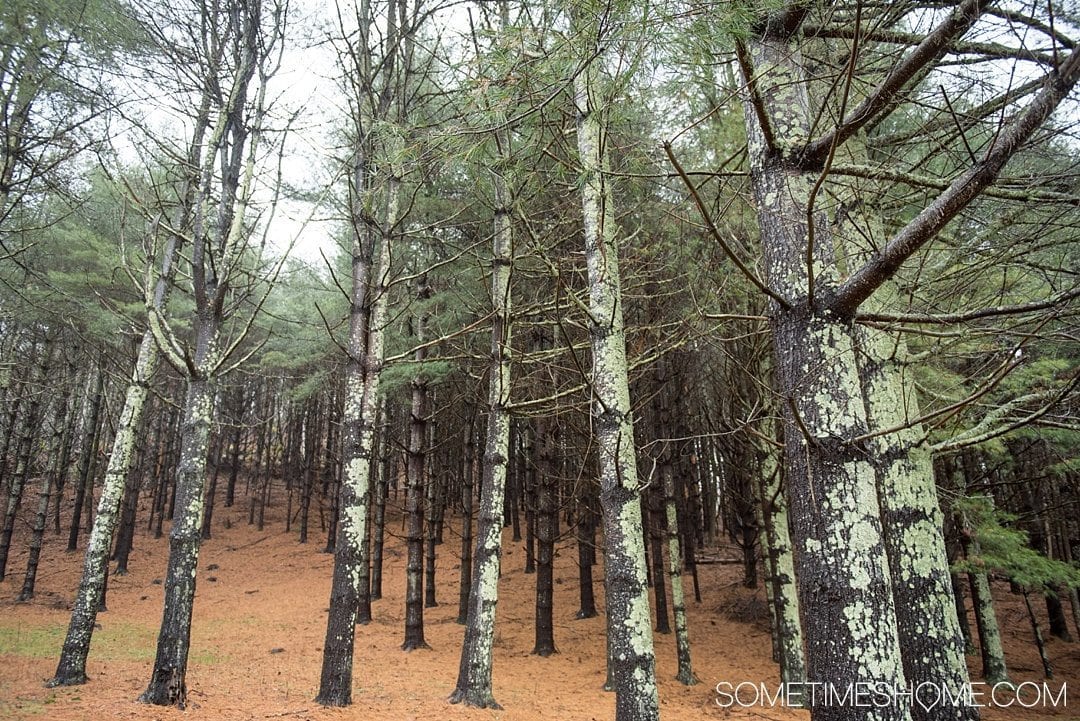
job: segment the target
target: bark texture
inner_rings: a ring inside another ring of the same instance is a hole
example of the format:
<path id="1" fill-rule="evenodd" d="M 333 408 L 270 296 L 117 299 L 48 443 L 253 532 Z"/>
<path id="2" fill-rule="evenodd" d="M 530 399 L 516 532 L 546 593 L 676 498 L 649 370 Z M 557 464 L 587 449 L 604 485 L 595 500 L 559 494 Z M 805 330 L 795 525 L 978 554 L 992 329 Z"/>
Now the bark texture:
<path id="1" fill-rule="evenodd" d="M 582 175 L 581 185 L 589 291 L 589 332 L 592 351 L 592 378 L 594 431 L 598 448 L 604 538 L 609 661 L 615 691 L 617 721 L 644 721 L 659 718 L 654 654 L 646 574 L 641 505 L 631 411 L 619 271 L 618 242 L 612 190 L 607 180 L 606 129 L 602 121 L 602 96 L 596 83 L 603 54 L 575 77 L 574 92 L 577 117 L 577 143 Z"/>
<path id="2" fill-rule="evenodd" d="M 771 302 L 778 391 L 785 402 L 783 427 L 788 488 L 797 540 L 796 557 L 800 613 L 814 622 L 805 626 L 808 679 L 842 689 L 853 683 L 884 683 L 900 689 L 905 683 L 873 467 L 866 461 L 864 450 L 844 440 L 865 435 L 867 422 L 856 365 L 854 330 L 849 322 L 821 309 L 813 298 L 813 286 L 821 293 L 837 281 L 834 252 L 826 217 L 820 212 L 807 217 L 816 176 L 795 166 L 787 152 L 808 142 L 813 113 L 807 94 L 807 78 L 798 49 L 785 38 L 768 36 L 748 46 L 754 96 L 745 103 L 751 174 L 769 283 L 775 295 Z M 883 708 L 863 709 L 866 719 L 903 721 L 911 717 L 906 706 L 897 703 Z M 811 710 L 814 721 L 844 720 L 851 711 L 834 704 L 816 704 Z M 783 138 L 770 138 L 772 127 L 783 129 Z M 771 126 L 762 125 L 762 112 Z"/>
<path id="3" fill-rule="evenodd" d="M 512 299 L 510 282 L 513 253 L 513 237 L 510 215 L 511 196 L 508 182 L 497 172 L 494 178 L 496 203 L 492 260 L 492 335 L 488 395 L 488 422 L 483 461 L 481 497 L 477 523 L 472 581 L 457 683 L 449 702 L 481 708 L 501 708 L 494 698 L 492 686 L 492 655 L 502 544 L 502 533 L 510 446 L 511 328 Z"/>

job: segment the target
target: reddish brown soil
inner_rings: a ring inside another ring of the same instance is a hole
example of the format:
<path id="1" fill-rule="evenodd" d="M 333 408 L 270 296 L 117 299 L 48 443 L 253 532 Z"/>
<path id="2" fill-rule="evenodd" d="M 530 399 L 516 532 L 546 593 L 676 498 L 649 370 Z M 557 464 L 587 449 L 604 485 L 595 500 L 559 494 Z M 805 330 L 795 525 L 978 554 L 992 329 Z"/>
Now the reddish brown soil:
<path id="1" fill-rule="evenodd" d="M 25 540 L 18 534 L 6 581 L 0 584 L 0 719 L 250 719 L 289 718 L 331 719 L 455 720 L 612 719 L 613 695 L 604 691 L 604 619 L 577 620 L 576 550 L 568 543 L 561 546 L 556 561 L 555 634 L 560 653 L 547 659 L 532 655 L 534 577 L 523 574 L 524 552 L 507 534 L 495 646 L 494 688 L 503 711 L 468 709 L 445 702 L 455 683 L 463 630 L 456 622 L 459 538 L 451 531 L 439 550 L 437 607 L 425 610 L 426 637 L 432 648 L 408 653 L 400 651 L 404 621 L 404 544 L 398 536 L 388 540 L 383 599 L 374 603 L 374 623 L 357 629 L 353 707 L 327 710 L 315 704 L 333 557 L 320 551 L 326 539 L 316 526 L 308 545 L 297 544 L 295 533 L 285 534 L 280 507 L 263 533 L 248 525 L 243 510 L 218 508 L 213 539 L 204 543 L 201 555 L 188 681 L 190 703 L 186 711 L 148 706 L 135 701 L 149 679 L 161 609 L 168 538 L 154 539 L 140 531 L 127 576 L 110 578 L 107 612 L 101 614 L 88 669 L 92 681 L 82 687 L 45 689 L 42 682 L 52 675 L 80 570 L 81 554 L 65 554 L 62 540 L 49 534 L 34 601 L 15 604 L 25 565 Z M 808 713 L 778 708 L 721 709 L 717 704 L 717 682 L 778 683 L 760 593 L 741 588 L 738 564 L 713 564 L 700 567 L 704 603 L 689 603 L 694 668 L 702 683 L 688 688 L 673 680 L 676 668 L 673 636 L 656 635 L 662 718 L 666 720 L 716 718 L 807 719 Z M 999 613 L 1006 630 L 1008 661 L 1015 680 L 1043 681 L 1021 601 L 1003 597 Z M 1058 680 L 1080 690 L 1080 645 L 1055 640 L 1048 643 Z M 984 712 L 984 719 L 1080 718 L 1080 698 L 1064 708 Z M 400 532 L 400 519 L 395 517 L 390 530 Z"/>

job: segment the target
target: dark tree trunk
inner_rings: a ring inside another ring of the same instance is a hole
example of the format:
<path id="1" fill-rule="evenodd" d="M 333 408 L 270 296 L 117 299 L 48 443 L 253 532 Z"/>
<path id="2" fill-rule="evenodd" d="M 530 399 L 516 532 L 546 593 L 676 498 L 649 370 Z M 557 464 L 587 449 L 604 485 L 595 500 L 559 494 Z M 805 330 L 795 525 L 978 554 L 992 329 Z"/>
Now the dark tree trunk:
<path id="1" fill-rule="evenodd" d="M 524 573 L 531 574 L 536 573 L 536 519 L 538 472 L 536 461 L 535 450 L 536 445 L 531 428 L 527 424 L 523 424 L 521 430 L 520 477 L 522 481 L 521 494 L 525 511 L 525 558 Z"/>
<path id="2" fill-rule="evenodd" d="M 366 524 L 360 540 L 360 552 L 357 561 L 358 578 L 356 623 L 363 625 L 370 623 L 372 619 L 371 564 L 371 536 L 370 527 Z M 368 465 L 368 481 L 363 502 L 366 516 L 371 506 L 371 498 L 373 494 L 373 487 L 377 487 L 378 483 L 370 484 L 370 479 L 375 467 L 372 457 L 374 434 L 372 430 L 371 438 L 368 442 L 367 457 L 365 461 Z"/>
<path id="3" fill-rule="evenodd" d="M 78 540 L 88 484 L 93 484 L 93 476 L 91 472 L 93 456 L 100 424 L 100 415 L 104 391 L 104 373 L 99 369 L 87 426 L 84 430 L 82 445 L 80 451 L 78 478 L 73 508 L 73 514 L 70 524 L 67 551 L 72 552 L 77 549 Z"/>
<path id="4" fill-rule="evenodd" d="M 558 429 L 551 419 L 540 417 L 535 422 L 537 452 L 536 456 L 534 481 L 536 505 L 533 515 L 535 519 L 537 547 L 536 599 L 535 616 L 535 643 L 532 653 L 544 657 L 557 653 L 554 638 L 553 611 L 554 583 L 553 565 L 554 559 L 556 502 L 555 493 L 556 484 L 554 459 Z"/>
<path id="5" fill-rule="evenodd" d="M 47 520 L 50 496 L 60 471 L 59 458 L 67 425 L 68 405 L 70 386 L 65 383 L 63 393 L 57 405 L 57 409 L 61 415 L 55 421 L 49 455 L 51 463 L 40 481 L 39 501 L 34 520 L 24 581 L 17 601 L 28 601 L 33 597 L 36 578 Z"/>
<path id="6" fill-rule="evenodd" d="M 381 434 L 378 481 L 375 486 L 374 521 L 374 532 L 371 568 L 371 599 L 377 600 L 382 598 L 383 564 L 385 529 L 385 509 L 388 495 L 391 469 L 391 446 L 388 427 L 388 404 L 383 404 L 383 425 Z"/>
<path id="7" fill-rule="evenodd" d="M 581 619 L 592 618 L 598 615 L 596 610 L 592 568 L 595 562 L 596 526 L 596 514 L 592 507 L 591 492 L 582 490 L 583 496 L 578 499 L 578 510 L 576 522 L 576 535 L 578 555 L 579 587 L 579 600 L 580 606 L 575 618 Z"/>
<path id="8" fill-rule="evenodd" d="M 44 393 L 41 389 L 27 388 L 31 395 L 26 414 L 24 428 L 16 453 L 16 464 L 10 487 L 0 540 L 0 581 L 4 581 L 15 523 L 27 480 L 31 472 L 33 442 L 39 430 L 38 426 L 41 412 L 41 401 Z M 42 361 L 38 374 L 41 382 L 48 381 L 51 350 L 47 342 L 42 352 Z"/>
<path id="9" fill-rule="evenodd" d="M 1073 640 L 1068 628 L 1067 621 L 1061 601 L 1059 596 L 1047 595 L 1045 599 L 1049 622 L 1050 631 L 1051 635 L 1067 642 L 1072 642 Z"/>
<path id="10" fill-rule="evenodd" d="M 248 525 L 254 525 L 258 501 L 261 496 L 261 486 L 259 482 L 262 476 L 263 457 L 266 444 L 266 440 L 272 420 L 273 407 L 267 398 L 266 407 L 266 421 L 259 424 L 256 433 L 254 459 L 254 466 L 250 470 L 247 476 L 247 490 L 249 498 L 248 507 Z M 258 418 L 261 410 L 256 396 L 255 417 Z M 266 390 L 266 396 L 270 395 Z"/>
<path id="11" fill-rule="evenodd" d="M 1040 626 L 1033 609 L 1030 599 L 1030 594 L 1025 588 L 1022 592 L 1034 640 L 1043 669 L 1045 680 L 1052 680 L 1054 677 L 1052 666 L 1047 655 L 1044 641 Z"/>
<path id="12" fill-rule="evenodd" d="M 317 446 L 321 430 L 321 416 L 317 402 L 312 402 L 304 422 L 303 455 L 301 466 L 302 480 L 300 506 L 300 521 L 299 540 L 301 544 L 307 543 L 309 525 L 310 509 L 317 467 L 316 461 L 317 451 Z"/>
<path id="13" fill-rule="evenodd" d="M 408 520 L 407 539 L 405 636 L 402 648 L 407 651 L 429 647 L 424 637 L 423 596 L 424 489 L 427 436 L 427 426 L 429 414 L 427 381 L 421 369 L 412 380 L 412 398 L 410 416 L 407 472 L 408 478 L 407 513 Z M 426 276 L 422 275 L 418 279 L 417 296 L 422 299 L 430 297 L 430 289 L 426 281 Z M 425 318 L 422 314 L 416 317 L 415 339 L 419 343 L 423 343 Z M 421 364 L 426 356 L 426 349 L 422 346 L 416 350 L 416 361 Z"/>
<path id="14" fill-rule="evenodd" d="M 427 480 L 425 491 L 424 511 L 425 517 L 425 579 L 424 590 L 425 594 L 424 607 L 429 608 L 437 606 L 435 579 L 436 575 L 436 550 L 439 496 L 437 475 L 429 470 L 426 476 Z M 433 438 L 428 447 L 436 447 Z M 429 428 L 434 426 L 430 423 Z"/>
<path id="15" fill-rule="evenodd" d="M 243 436 L 243 412 L 245 400 L 242 386 L 237 393 L 237 414 L 234 420 L 234 426 L 231 439 L 231 452 L 229 465 L 230 471 L 226 489 L 225 508 L 231 508 L 235 503 L 235 492 L 240 466 L 240 455 Z"/>
<path id="16" fill-rule="evenodd" d="M 664 518 L 662 504 L 662 489 L 655 481 L 647 494 L 648 514 L 650 521 L 648 526 L 650 539 L 653 587 L 654 591 L 656 625 L 655 629 L 657 633 L 670 634 L 672 630 L 670 622 L 665 579 L 665 569 L 663 547 L 665 539 Z"/>
<path id="17" fill-rule="evenodd" d="M 181 437 L 182 448 L 176 478 L 176 510 L 169 536 L 170 553 L 165 583 L 165 601 L 151 681 L 139 700 L 150 704 L 185 706 L 187 697 L 186 676 L 201 531 L 201 524 L 208 442 L 213 411 L 214 392 L 208 379 L 189 378 Z M 208 336 L 217 334 L 215 329 L 203 327 L 203 343 L 209 345 Z"/>
<path id="18" fill-rule="evenodd" d="M 27 601 L 33 598 L 33 586 L 37 580 L 38 574 L 38 562 L 41 557 L 41 544 L 45 534 L 45 524 L 49 516 L 49 497 L 52 492 L 52 483 L 55 473 L 52 469 L 41 477 L 41 487 L 38 497 L 38 510 L 33 519 L 33 529 L 30 535 L 30 554 L 26 561 L 26 574 L 23 578 L 23 588 L 18 595 L 18 601 Z"/>
<path id="19" fill-rule="evenodd" d="M 456 622 L 460 624 L 466 624 L 472 581 L 472 553 L 473 537 L 472 533 L 473 515 L 473 497 L 475 461 L 475 445 L 474 441 L 475 423 L 475 410 L 472 401 L 466 401 L 466 413 L 468 424 L 464 431 L 464 450 L 461 469 L 461 504 L 462 508 L 461 527 L 461 544 L 459 586 L 459 607 Z"/>
<path id="20" fill-rule="evenodd" d="M 133 545 L 136 525 L 136 519 L 140 490 L 141 468 L 134 465 L 127 477 L 124 490 L 120 522 L 113 557 L 117 564 L 115 571 L 115 575 L 126 575 Z"/>
<path id="21" fill-rule="evenodd" d="M 222 463 L 222 456 L 224 452 L 224 438 L 219 434 L 212 448 L 211 455 L 213 466 L 210 483 L 206 495 L 201 524 L 201 540 L 209 540 L 211 536 L 211 527 L 217 492 L 218 481 Z"/>

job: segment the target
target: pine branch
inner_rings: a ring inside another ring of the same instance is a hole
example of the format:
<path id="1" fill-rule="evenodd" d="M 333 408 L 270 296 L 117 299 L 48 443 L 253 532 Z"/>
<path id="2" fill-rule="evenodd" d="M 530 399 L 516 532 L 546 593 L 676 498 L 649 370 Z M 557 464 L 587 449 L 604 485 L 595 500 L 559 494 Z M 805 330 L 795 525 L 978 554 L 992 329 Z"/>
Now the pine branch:
<path id="1" fill-rule="evenodd" d="M 891 111 L 903 101 L 904 95 L 902 91 L 914 81 L 925 75 L 948 50 L 953 42 L 958 39 L 976 23 L 987 0 L 965 0 L 933 31 L 910 53 L 898 63 L 884 80 L 828 134 L 807 144 L 796 156 L 802 158 L 805 165 L 812 167 L 820 167 L 830 149 L 841 144 L 877 118 Z"/>
<path id="2" fill-rule="evenodd" d="M 996 179 L 1007 162 L 1053 112 L 1080 80 L 1080 53 L 1073 52 L 1058 70 L 1047 77 L 1044 88 L 987 150 L 981 161 L 953 181 L 947 189 L 893 237 L 878 254 L 852 275 L 838 288 L 828 305 L 830 311 L 840 317 L 852 317 L 859 305 L 896 272 L 906 259 L 922 247 L 987 188 Z"/>
<path id="3" fill-rule="evenodd" d="M 856 321 L 872 323 L 958 324 L 984 318 L 1011 315 L 1020 315 L 1056 307 L 1072 300 L 1080 296 L 1080 287 L 1070 291 L 1058 294 L 1050 298 L 1022 304 L 988 307 L 961 313 L 947 314 L 900 314 L 878 313 L 857 313 Z"/>

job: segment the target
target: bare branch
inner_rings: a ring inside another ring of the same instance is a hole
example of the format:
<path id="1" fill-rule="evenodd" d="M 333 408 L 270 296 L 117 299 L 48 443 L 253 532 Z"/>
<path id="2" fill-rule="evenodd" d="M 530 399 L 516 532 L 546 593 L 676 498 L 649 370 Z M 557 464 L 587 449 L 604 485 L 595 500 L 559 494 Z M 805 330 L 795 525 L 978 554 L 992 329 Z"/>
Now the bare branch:
<path id="1" fill-rule="evenodd" d="M 734 252 L 721 235 L 692 181 L 687 175 L 675 156 L 671 144 L 665 142 L 663 147 L 669 159 L 686 186 L 710 233 L 736 266 L 752 284 L 779 304 L 782 308 L 791 309 L 790 304 L 758 278 L 742 261 Z"/>

